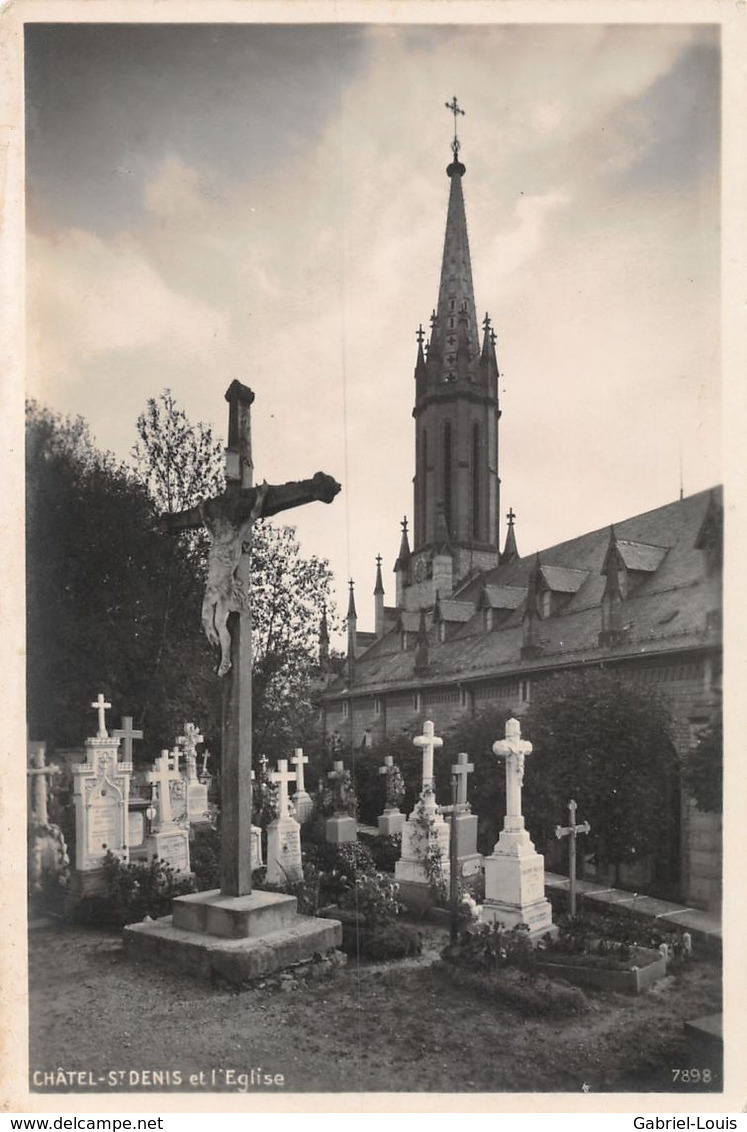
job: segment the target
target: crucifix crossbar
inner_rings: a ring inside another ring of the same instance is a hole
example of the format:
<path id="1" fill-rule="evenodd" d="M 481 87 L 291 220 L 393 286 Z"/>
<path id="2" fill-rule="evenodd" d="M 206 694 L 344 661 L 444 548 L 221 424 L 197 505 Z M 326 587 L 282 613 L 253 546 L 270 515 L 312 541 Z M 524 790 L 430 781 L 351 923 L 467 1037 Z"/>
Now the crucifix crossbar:
<path id="1" fill-rule="evenodd" d="M 255 396 L 250 388 L 234 380 L 224 394 L 229 407 L 226 459 L 226 486 L 223 492 L 181 512 L 162 516 L 161 528 L 171 532 L 205 526 L 211 539 L 208 561 L 208 574 L 202 608 L 202 624 L 209 641 L 220 649 L 217 674 L 224 679 L 221 791 L 222 842 L 221 851 L 221 892 L 228 897 L 251 894 L 252 851 L 251 798 L 252 731 L 250 557 L 253 522 L 316 500 L 330 504 L 341 488 L 332 476 L 319 471 L 310 479 L 277 485 L 264 483 L 255 488 L 253 481 L 250 408 Z"/>

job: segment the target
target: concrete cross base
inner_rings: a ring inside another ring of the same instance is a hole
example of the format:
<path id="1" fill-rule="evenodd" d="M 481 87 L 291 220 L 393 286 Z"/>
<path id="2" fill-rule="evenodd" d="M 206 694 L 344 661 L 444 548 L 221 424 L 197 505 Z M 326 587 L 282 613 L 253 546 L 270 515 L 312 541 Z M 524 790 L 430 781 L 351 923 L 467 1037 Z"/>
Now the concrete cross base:
<path id="1" fill-rule="evenodd" d="M 326 821 L 325 828 L 325 835 L 327 843 L 336 844 L 355 841 L 357 840 L 358 828 L 356 820 L 350 816 L 340 815 L 335 815 Z"/>
<path id="2" fill-rule="evenodd" d="M 395 808 L 387 810 L 377 818 L 378 832 L 380 836 L 393 836 L 398 834 L 402 834 L 406 820 L 405 815 Z"/>
<path id="3" fill-rule="evenodd" d="M 437 906 L 438 900 L 433 888 L 425 881 L 401 880 L 397 882 L 399 886 L 396 898 L 410 910 L 418 913 L 427 911 Z"/>
<path id="4" fill-rule="evenodd" d="M 149 834 L 145 842 L 148 860 L 158 858 L 167 862 L 172 868 L 181 873 L 189 873 L 190 869 L 189 836 L 188 828 L 173 824 L 165 825 Z"/>
<path id="5" fill-rule="evenodd" d="M 529 939 L 539 939 L 548 933 L 557 934 L 558 929 L 552 922 L 552 909 L 549 902 L 544 898 L 534 903 L 522 906 L 511 904 L 501 901 L 486 899 L 480 910 L 480 923 L 499 923 L 509 930 L 519 924 L 526 924 L 529 929 Z"/>
<path id="6" fill-rule="evenodd" d="M 266 880 L 268 884 L 274 884 L 282 886 L 297 883 L 303 880 L 303 869 L 301 848 L 300 825 L 293 817 L 276 818 L 267 828 L 267 865 Z"/>
<path id="7" fill-rule="evenodd" d="M 130 925 L 122 932 L 125 951 L 129 958 L 151 962 L 162 967 L 204 979 L 219 977 L 236 984 L 273 973 L 334 949 L 342 942 L 342 926 L 338 921 L 298 915 L 296 898 L 282 894 L 257 891 L 242 897 L 224 897 L 218 889 L 176 898 L 173 903 L 173 915 L 155 921 Z"/>

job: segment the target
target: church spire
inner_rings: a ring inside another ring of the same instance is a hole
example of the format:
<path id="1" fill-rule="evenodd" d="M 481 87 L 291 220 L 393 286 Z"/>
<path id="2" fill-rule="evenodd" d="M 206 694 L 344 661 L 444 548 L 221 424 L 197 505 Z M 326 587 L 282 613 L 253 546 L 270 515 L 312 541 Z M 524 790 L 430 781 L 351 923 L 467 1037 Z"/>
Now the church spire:
<path id="1" fill-rule="evenodd" d="M 461 182 L 466 169 L 458 157 L 460 145 L 456 132 L 456 114 L 464 114 L 455 97 L 452 102 L 445 105 L 455 116 L 455 134 L 451 144 L 453 159 L 445 171 L 451 180 L 436 317 L 433 321 L 429 349 L 429 368 L 434 381 L 475 381 L 479 351 L 479 340 L 465 208 Z"/>
<path id="2" fill-rule="evenodd" d="M 384 589 L 381 569 L 382 557 L 380 554 L 376 556 L 376 574 L 374 594 L 375 602 L 375 634 L 378 639 L 384 635 Z"/>

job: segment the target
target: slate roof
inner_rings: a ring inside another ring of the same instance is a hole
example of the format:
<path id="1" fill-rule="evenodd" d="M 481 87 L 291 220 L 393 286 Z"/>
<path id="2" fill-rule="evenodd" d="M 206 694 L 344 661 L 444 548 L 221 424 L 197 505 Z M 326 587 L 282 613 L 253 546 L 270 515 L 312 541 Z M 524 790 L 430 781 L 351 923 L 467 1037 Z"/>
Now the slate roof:
<path id="1" fill-rule="evenodd" d="M 451 599 L 439 600 L 439 606 L 441 614 L 441 619 L 446 622 L 466 622 L 470 620 L 474 613 L 474 605 L 470 602 L 463 602 Z"/>
<path id="2" fill-rule="evenodd" d="M 618 539 L 617 546 L 625 566 L 629 571 L 652 572 L 657 570 L 667 552 L 667 548 Z"/>
<path id="3" fill-rule="evenodd" d="M 543 565 L 541 567 L 541 572 L 547 586 L 552 592 L 563 593 L 576 593 L 587 577 L 588 571 L 563 567 Z"/>
<path id="4" fill-rule="evenodd" d="M 560 614 L 538 621 L 539 656 L 521 660 L 524 602 L 516 606 L 499 628 L 487 631 L 477 605 L 484 587 L 517 588 L 526 593 L 527 583 L 536 560 L 534 554 L 503 563 L 469 581 L 459 592 L 459 605 L 471 601 L 476 609 L 473 618 L 457 627 L 448 640 L 441 642 L 434 631 L 429 632 L 429 663 L 427 672 L 414 676 L 414 647 L 402 652 L 398 633 L 388 633 L 356 660 L 353 692 L 446 683 L 557 667 L 566 664 L 630 656 L 641 657 L 720 643 L 718 620 L 708 616 L 721 607 L 721 577 L 706 572 L 704 554 L 695 544 L 710 502 L 708 490 L 615 524 L 617 539 L 633 545 L 653 547 L 664 552 L 657 570 L 647 573 L 633 595 L 623 604 L 626 639 L 615 646 L 600 646 L 601 607 L 606 580 L 601 571 L 610 542 L 609 526 L 540 551 L 542 565 L 585 575 Z M 347 688 L 345 677 L 331 684 L 325 698 L 333 699 Z M 402 614 L 414 633 L 418 629 L 419 613 Z M 721 488 L 714 488 L 714 496 L 721 501 Z"/>
<path id="5" fill-rule="evenodd" d="M 479 600 L 481 608 L 489 607 L 493 609 L 512 610 L 519 608 L 525 601 L 527 594 L 526 587 L 492 585 L 485 585 Z M 466 601 L 459 604 L 467 605 Z"/>

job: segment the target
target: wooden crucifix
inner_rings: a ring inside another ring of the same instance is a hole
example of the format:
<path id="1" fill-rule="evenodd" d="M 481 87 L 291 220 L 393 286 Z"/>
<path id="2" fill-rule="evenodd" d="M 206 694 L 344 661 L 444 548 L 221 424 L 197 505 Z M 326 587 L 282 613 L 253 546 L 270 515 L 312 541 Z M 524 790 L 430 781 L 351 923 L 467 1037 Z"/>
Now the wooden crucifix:
<path id="1" fill-rule="evenodd" d="M 341 487 L 331 476 L 319 472 L 311 479 L 276 485 L 253 486 L 250 407 L 255 397 L 251 389 L 234 380 L 225 393 L 229 408 L 225 492 L 185 511 L 161 517 L 161 526 L 171 532 L 205 525 L 211 538 L 205 594 L 202 609 L 202 623 L 209 641 L 221 648 L 217 672 L 224 680 L 221 791 L 222 846 L 221 851 L 221 893 L 231 897 L 251 894 L 252 742 L 250 560 L 251 538 L 254 521 L 315 500 L 331 503 Z"/>
<path id="2" fill-rule="evenodd" d="M 569 837 L 569 890 L 570 915 L 573 919 L 576 914 L 576 838 L 579 833 L 584 834 L 588 833 L 591 827 L 588 821 L 576 825 L 576 817 L 577 803 L 572 798 L 568 804 L 570 823 L 568 827 L 557 825 L 555 829 L 556 838 Z"/>

